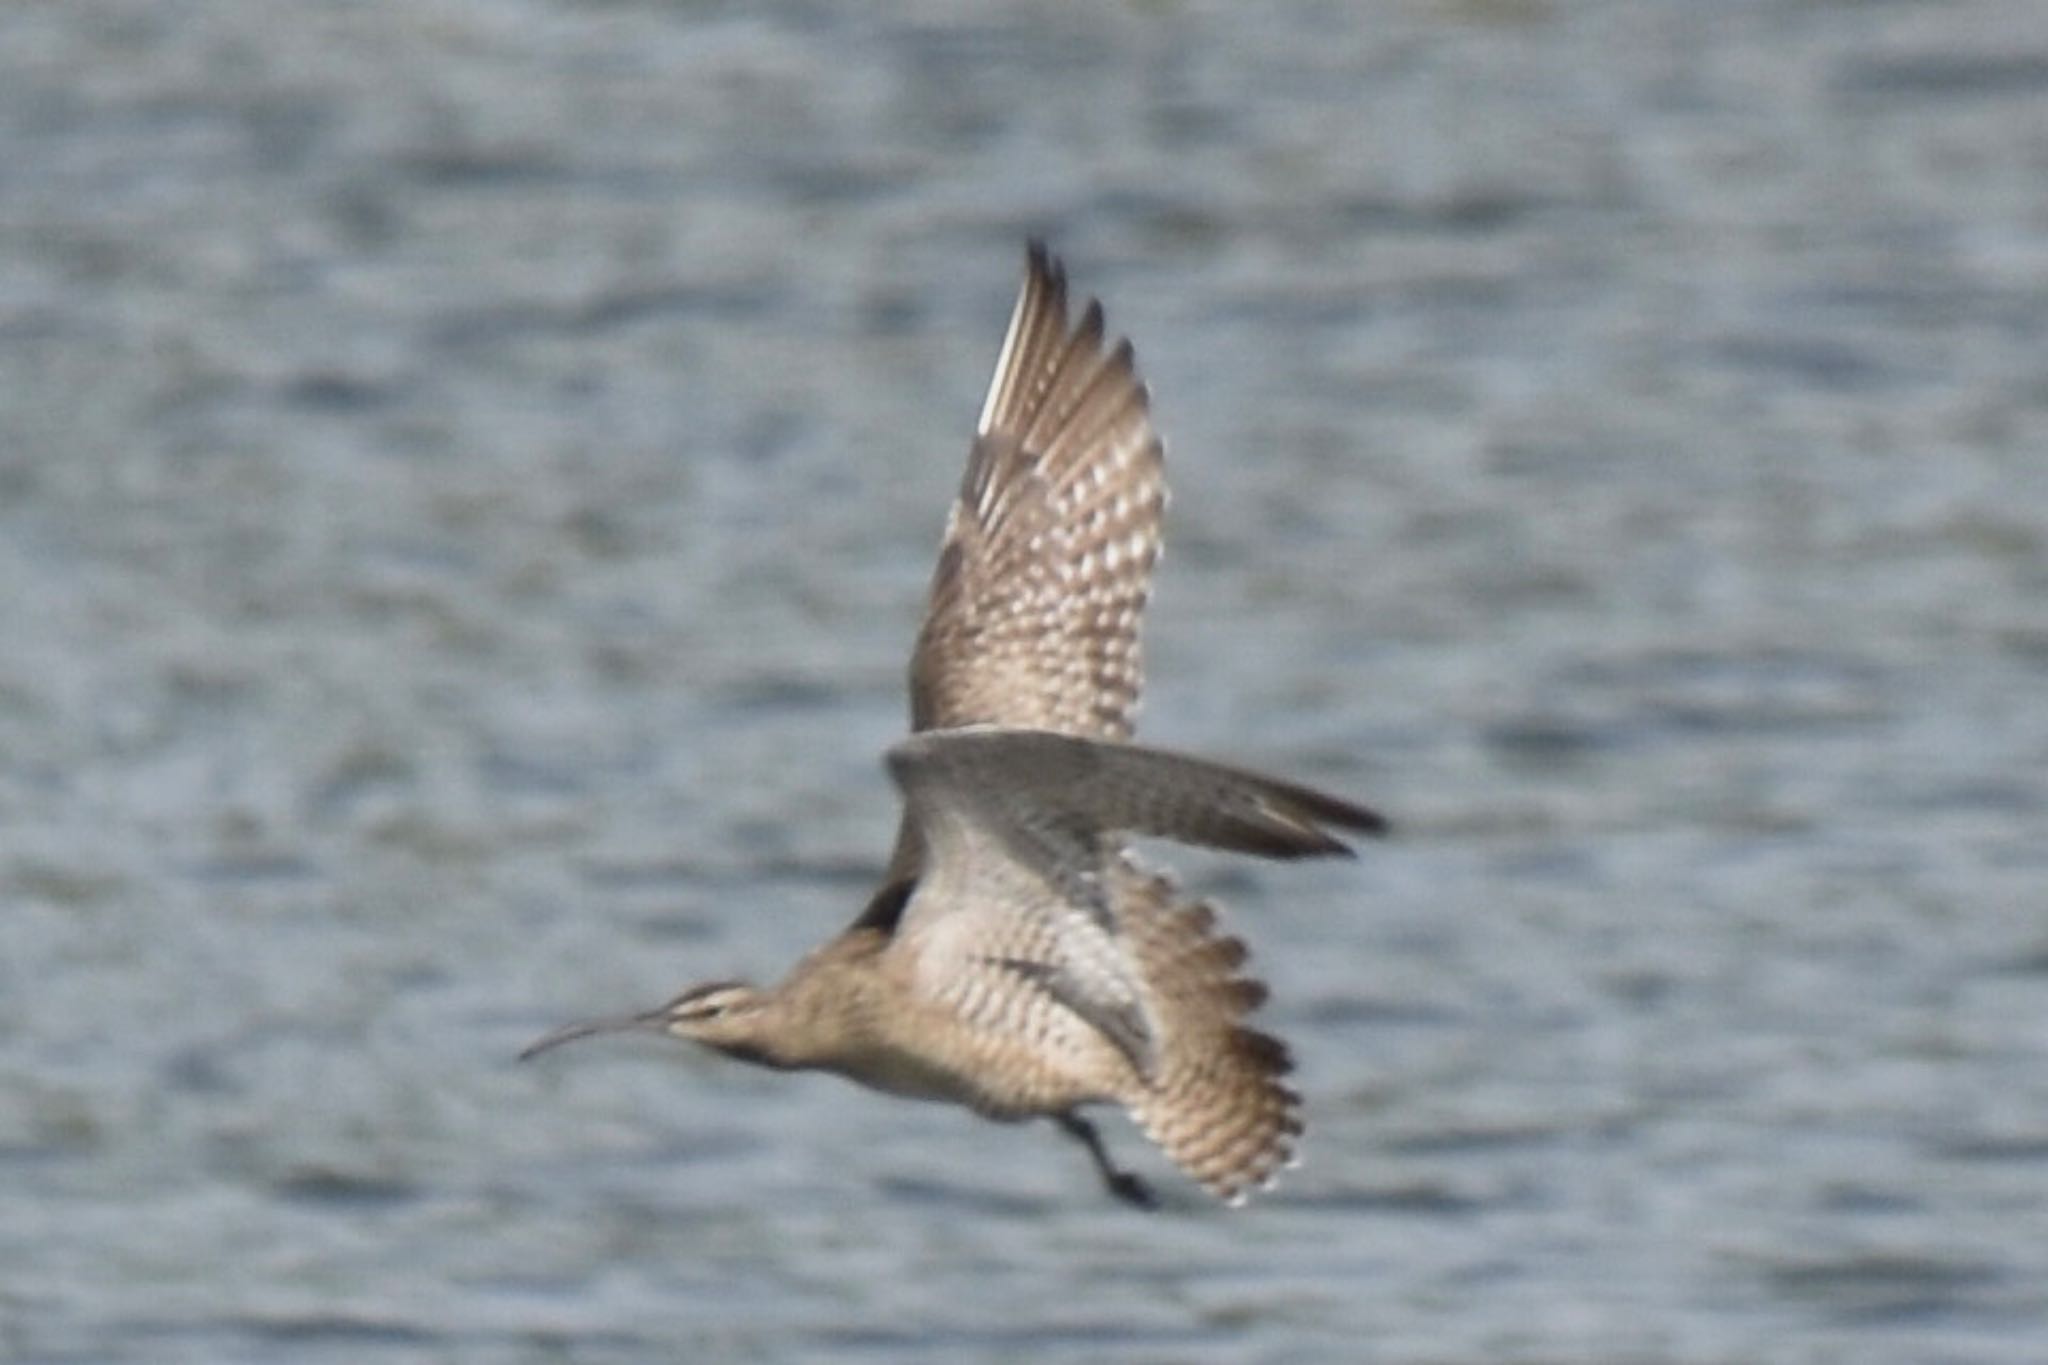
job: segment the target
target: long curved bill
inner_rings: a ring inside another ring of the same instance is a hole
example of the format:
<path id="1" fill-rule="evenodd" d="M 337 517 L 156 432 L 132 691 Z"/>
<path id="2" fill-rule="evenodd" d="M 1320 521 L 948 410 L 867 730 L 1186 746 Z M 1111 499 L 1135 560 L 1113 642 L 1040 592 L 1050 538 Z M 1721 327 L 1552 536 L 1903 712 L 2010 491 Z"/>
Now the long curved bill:
<path id="1" fill-rule="evenodd" d="M 563 1044 L 602 1034 L 643 1030 L 662 1031 L 666 1013 L 665 1009 L 659 1008 L 632 1014 L 600 1018 L 570 1023 L 551 1031 L 529 1045 L 518 1054 L 518 1060 L 525 1061 Z"/>

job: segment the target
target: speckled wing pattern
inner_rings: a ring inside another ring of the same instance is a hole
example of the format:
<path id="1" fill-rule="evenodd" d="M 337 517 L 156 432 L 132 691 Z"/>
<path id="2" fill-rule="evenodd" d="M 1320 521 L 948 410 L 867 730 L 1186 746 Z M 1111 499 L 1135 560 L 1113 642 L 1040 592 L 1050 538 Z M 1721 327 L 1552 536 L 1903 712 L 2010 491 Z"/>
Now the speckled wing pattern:
<path id="1" fill-rule="evenodd" d="M 1165 493 L 1162 450 L 1128 341 L 1105 345 L 1102 310 L 1093 299 L 1070 328 L 1065 271 L 1035 242 L 980 418 L 958 499 L 951 511 L 910 671 L 912 726 L 919 730 L 997 723 L 1109 739 L 1128 738 L 1142 683 L 1139 625 L 1158 548 Z"/>
<path id="2" fill-rule="evenodd" d="M 1214 915 L 1130 863 L 1124 844 L 1138 833 L 1278 858 L 1347 852 L 1331 829 L 1378 832 L 1379 816 L 1329 796 L 1220 765 L 1129 744 L 1142 678 L 1138 636 L 1165 503 L 1162 451 L 1127 341 L 1105 347 L 1101 307 L 1092 301 L 1070 327 L 1063 270 L 1035 243 L 944 539 L 910 673 L 913 736 L 889 751 L 890 772 L 905 796 L 904 822 L 888 877 L 856 926 L 885 932 L 917 991 L 975 1030 L 1027 1041 L 1039 1056 L 1089 1075 L 1094 1098 L 1122 1100 L 1181 1167 L 1222 1198 L 1238 1199 L 1285 1163 L 1300 1125 L 1285 1046 L 1241 1023 L 1264 989 L 1239 975 L 1244 945 L 1214 931 Z"/>
<path id="3" fill-rule="evenodd" d="M 1106 343 L 1102 309 L 1093 299 L 1070 324 L 1065 269 L 1040 243 L 1033 242 L 941 548 L 910 670 L 911 728 L 927 733 L 990 725 L 1114 741 L 1130 737 L 1143 680 L 1139 633 L 1166 500 L 1162 451 L 1129 342 Z M 1098 894 L 1076 899 L 1038 866 L 1022 861 L 963 805 L 952 811 L 908 796 L 905 817 L 885 888 L 861 920 L 879 926 L 889 919 L 887 887 L 915 881 L 896 934 L 922 988 L 978 1025 L 1046 1035 L 1078 1021 L 1114 1042 L 1142 1074 L 1151 1067 L 1154 1043 L 1139 973 Z M 1092 847 L 1073 860 L 1072 876 L 1084 876 L 1100 855 Z"/>

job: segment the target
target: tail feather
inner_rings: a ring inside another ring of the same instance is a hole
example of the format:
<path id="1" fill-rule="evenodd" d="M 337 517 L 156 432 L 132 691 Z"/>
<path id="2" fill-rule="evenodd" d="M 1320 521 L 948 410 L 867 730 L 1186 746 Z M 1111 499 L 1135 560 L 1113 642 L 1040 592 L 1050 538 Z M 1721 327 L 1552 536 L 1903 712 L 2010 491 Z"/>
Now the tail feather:
<path id="1" fill-rule="evenodd" d="M 1298 1095 L 1283 1081 L 1293 1064 L 1285 1043 L 1240 1021 L 1266 997 L 1263 983 L 1238 975 L 1248 953 L 1240 939 L 1216 933 L 1214 910 L 1206 904 L 1182 902 L 1168 878 L 1149 875 L 1126 863 L 1119 868 L 1121 925 L 1141 965 L 1161 1042 L 1161 1058 L 1152 1084 L 1128 1103 L 1134 1117 L 1175 1163 L 1217 1197 L 1236 1204 L 1268 1183 L 1293 1160 L 1295 1140 L 1303 1130 Z"/>

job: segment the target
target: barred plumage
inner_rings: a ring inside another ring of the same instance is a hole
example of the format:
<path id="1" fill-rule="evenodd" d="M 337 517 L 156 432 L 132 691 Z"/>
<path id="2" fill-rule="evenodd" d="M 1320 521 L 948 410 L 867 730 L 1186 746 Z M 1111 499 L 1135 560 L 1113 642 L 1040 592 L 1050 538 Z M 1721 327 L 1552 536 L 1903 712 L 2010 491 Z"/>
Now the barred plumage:
<path id="1" fill-rule="evenodd" d="M 1143 680 L 1137 631 L 1158 552 L 1165 495 L 1162 446 L 1150 423 L 1148 393 L 1139 381 L 1128 341 L 1105 349 L 1101 308 L 1091 300 L 1078 327 L 1068 329 L 1065 272 L 1035 243 L 935 570 L 927 616 L 913 655 L 910 682 L 913 729 L 924 730 L 988 723 L 1111 739 L 1127 739 Z"/>
<path id="2" fill-rule="evenodd" d="M 1132 862 L 1127 840 L 1143 834 L 1279 859 L 1348 853 L 1336 832 L 1381 833 L 1385 824 L 1373 811 L 1305 787 L 1129 742 L 1143 679 L 1138 636 L 1165 503 L 1162 452 L 1128 341 L 1106 346 L 1101 308 L 1091 300 L 1070 326 L 1062 268 L 1034 242 L 945 537 L 909 673 L 913 735 L 890 750 L 889 769 L 905 799 L 902 827 L 882 885 L 850 928 L 811 953 L 770 991 L 726 981 L 691 989 L 657 1010 L 567 1027 L 537 1042 L 525 1055 L 608 1028 L 652 1028 L 760 1065 L 831 1070 L 888 1093 L 958 1102 L 998 1120 L 1048 1116 L 1086 1145 L 1111 1192 L 1147 1204 L 1144 1184 L 1113 1165 L 1081 1105 L 1122 1105 L 1179 1167 L 1217 1197 L 1237 1203 L 1290 1162 L 1302 1125 L 1285 1044 L 1243 1023 L 1266 989 L 1243 973 L 1245 945 L 1216 930 L 1215 912 Z"/>
<path id="3" fill-rule="evenodd" d="M 1242 940 L 1216 933 L 1214 909 L 1206 904 L 1181 901 L 1168 877 L 1145 874 L 1126 861 L 1116 874 L 1125 928 L 1171 1042 L 1158 1078 L 1128 1103 L 1136 1119 L 1177 1165 L 1216 1196 L 1234 1204 L 1267 1185 L 1293 1160 L 1295 1141 L 1303 1130 L 1298 1096 L 1285 1082 L 1293 1061 L 1283 1041 L 1241 1023 L 1267 996 L 1263 983 L 1239 974 L 1248 954 Z"/>

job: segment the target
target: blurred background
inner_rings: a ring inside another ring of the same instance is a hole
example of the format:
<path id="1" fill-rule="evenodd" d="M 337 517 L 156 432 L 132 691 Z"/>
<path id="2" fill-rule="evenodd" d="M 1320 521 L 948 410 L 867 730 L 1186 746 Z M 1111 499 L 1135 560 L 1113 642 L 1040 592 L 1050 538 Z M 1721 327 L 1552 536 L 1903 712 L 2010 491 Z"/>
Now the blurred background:
<path id="1" fill-rule="evenodd" d="M 1420 0 L 1311 4 L 903 4 L 884 18 L 821 3 L 66 1 L 0 9 L 0 1357 L 12 1362 L 840 1361 L 2038 1362 L 2048 1323 L 2048 12 L 2031 0 Z M 901 676 L 930 564 L 1031 232 L 1045 235 L 1137 348 L 1168 443 L 1176 496 L 1151 624 L 1146 737 L 1323 783 L 1388 810 L 1400 836 L 1351 865 L 1274 868 L 1173 859 L 1252 941 L 1310 1104 L 1305 1166 L 1250 1211 L 1210 1208 L 1119 1118 L 1104 1131 L 1173 1205 L 1147 1218 L 1104 1200 L 1081 1154 L 1044 1125 L 1016 1129 L 628 1039 L 516 1066 L 517 1048 L 561 1019 L 653 1003 L 701 976 L 773 976 L 858 909 L 895 821 L 878 753 L 903 727 Z"/>

